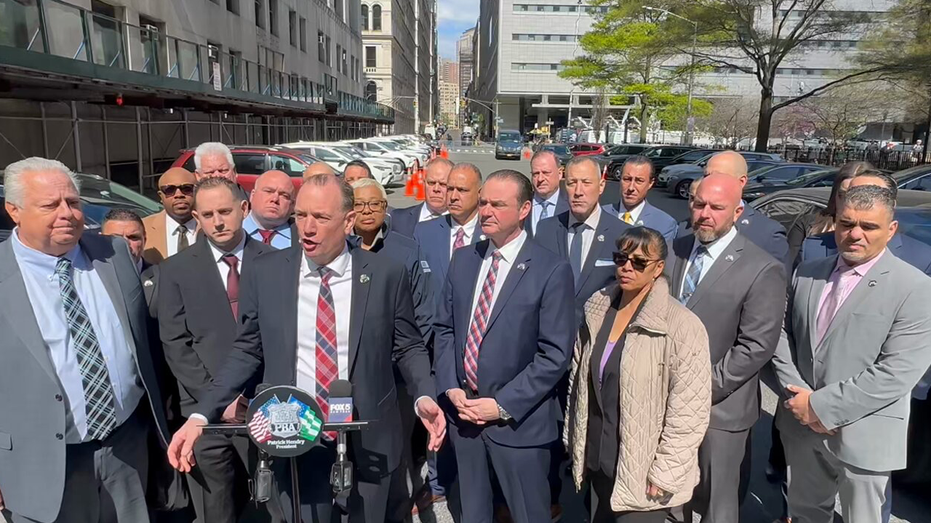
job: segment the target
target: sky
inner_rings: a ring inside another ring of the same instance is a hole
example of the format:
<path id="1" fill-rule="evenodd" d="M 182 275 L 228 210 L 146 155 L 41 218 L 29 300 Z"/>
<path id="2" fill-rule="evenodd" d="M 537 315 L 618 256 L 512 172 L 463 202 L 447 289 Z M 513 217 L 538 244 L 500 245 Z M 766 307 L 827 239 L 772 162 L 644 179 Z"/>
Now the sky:
<path id="1" fill-rule="evenodd" d="M 438 45 L 440 57 L 453 60 L 457 60 L 456 51 L 456 44 L 460 35 L 466 30 L 474 26 L 479 14 L 479 0 L 437 0 L 438 6 Z"/>

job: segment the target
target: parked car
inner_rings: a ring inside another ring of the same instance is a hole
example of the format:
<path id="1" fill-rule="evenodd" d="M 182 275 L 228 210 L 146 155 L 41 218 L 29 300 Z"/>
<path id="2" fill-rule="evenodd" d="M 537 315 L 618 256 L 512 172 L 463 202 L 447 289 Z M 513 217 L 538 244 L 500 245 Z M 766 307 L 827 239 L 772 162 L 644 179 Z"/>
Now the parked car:
<path id="1" fill-rule="evenodd" d="M 569 149 L 573 156 L 599 155 L 603 155 L 606 149 L 604 144 L 592 143 L 574 143 L 569 146 Z"/>
<path id="2" fill-rule="evenodd" d="M 402 179 L 403 170 L 398 163 L 391 162 L 373 157 L 363 157 L 361 152 L 349 145 L 337 143 L 319 142 L 293 142 L 282 146 L 294 149 L 304 151 L 321 161 L 325 162 L 338 171 L 342 171 L 348 163 L 357 160 L 363 161 L 372 172 L 373 177 L 383 185 Z"/>
<path id="3" fill-rule="evenodd" d="M 344 142 L 349 144 L 366 153 L 382 158 L 391 158 L 398 159 L 404 162 L 404 167 L 407 171 L 409 175 L 414 168 L 420 164 L 419 160 L 414 154 L 400 151 L 397 147 L 388 144 L 360 139 L 355 140 L 348 140 Z"/>
<path id="4" fill-rule="evenodd" d="M 892 176 L 896 181 L 900 189 L 924 191 L 931 191 L 931 164 L 924 164 L 892 173 Z"/>
<path id="5" fill-rule="evenodd" d="M 470 146 L 474 145 L 474 137 L 471 133 L 463 131 L 460 136 L 460 144 L 464 146 Z"/>
<path id="6" fill-rule="evenodd" d="M 688 199 L 689 188 L 693 180 L 702 176 L 704 167 L 714 152 L 693 163 L 673 165 L 663 168 L 657 177 L 665 186 L 667 191 L 682 198 Z M 778 163 L 783 163 L 782 157 L 778 154 L 749 152 L 739 152 L 747 161 L 749 172 Z"/>
<path id="7" fill-rule="evenodd" d="M 81 184 L 80 194 L 85 223 L 85 229 L 94 231 L 99 230 L 106 215 L 112 208 L 121 208 L 128 209 L 136 213 L 141 217 L 145 217 L 161 211 L 162 207 L 160 203 L 136 192 L 124 186 L 97 175 L 89 174 L 76 174 Z M 5 209 L 4 187 L 0 182 L 0 241 L 6 240 L 10 235 L 15 225 Z M 4 172 L 0 171 L 0 181 Z"/>
<path id="8" fill-rule="evenodd" d="M 413 157 L 417 160 L 418 168 L 426 164 L 429 159 L 429 150 L 425 147 L 416 144 L 412 144 L 402 139 L 386 137 L 374 137 L 363 140 L 371 143 L 375 143 L 380 145 L 391 151 L 401 152 L 409 155 Z"/>
<path id="9" fill-rule="evenodd" d="M 669 164 L 662 161 L 665 160 L 671 160 L 685 152 L 692 150 L 692 146 L 675 146 L 661 145 L 657 146 L 643 145 L 635 144 L 637 145 L 629 145 L 619 146 L 618 153 L 614 153 L 614 150 L 609 150 L 610 154 L 604 157 L 609 159 L 606 165 L 607 179 L 619 180 L 621 176 L 623 168 L 623 164 L 632 156 L 641 155 L 650 159 L 654 166 L 654 172 Z"/>
<path id="10" fill-rule="evenodd" d="M 495 150 L 495 159 L 507 158 L 520 159 L 523 146 L 523 141 L 521 135 L 518 131 L 509 130 L 499 131 L 497 138 Z"/>
<path id="11" fill-rule="evenodd" d="M 274 146 L 231 145 L 230 148 L 238 176 L 237 181 L 247 193 L 252 190 L 258 177 L 268 170 L 279 170 L 286 173 L 292 180 L 295 187 L 300 187 L 304 170 L 318 160 L 304 151 Z M 195 170 L 194 157 L 194 148 L 182 150 L 178 158 L 173 162 L 172 167 L 182 167 L 192 172 Z"/>
<path id="12" fill-rule="evenodd" d="M 823 165 L 803 163 L 786 163 L 782 164 L 776 164 L 750 172 L 748 176 L 748 182 L 743 191 L 743 197 L 745 201 L 750 201 L 771 193 L 790 188 L 796 188 L 831 185 L 837 169 L 833 168 L 825 169 Z"/>
<path id="13" fill-rule="evenodd" d="M 552 151 L 556 156 L 559 161 L 560 166 L 564 167 L 567 162 L 572 159 L 573 155 L 571 153 L 568 145 L 563 143 L 550 143 L 546 144 L 541 144 L 536 147 L 535 151 L 544 150 Z"/>
<path id="14" fill-rule="evenodd" d="M 663 169 L 669 166 L 676 165 L 693 163 L 702 159 L 708 155 L 719 151 L 715 149 L 694 149 L 668 159 L 660 158 L 653 158 L 654 167 L 657 175 L 656 186 L 661 188 L 666 187 L 666 180 L 660 179 L 659 175 Z"/>

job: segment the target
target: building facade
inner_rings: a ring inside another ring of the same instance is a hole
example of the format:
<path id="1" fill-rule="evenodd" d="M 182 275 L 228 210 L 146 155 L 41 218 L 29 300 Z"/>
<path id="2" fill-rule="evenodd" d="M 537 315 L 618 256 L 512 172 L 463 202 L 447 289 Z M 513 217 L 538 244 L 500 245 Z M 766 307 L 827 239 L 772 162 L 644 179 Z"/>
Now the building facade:
<path id="1" fill-rule="evenodd" d="M 450 127 L 456 124 L 459 103 L 459 98 L 458 94 L 459 86 L 457 82 L 444 81 L 440 81 L 439 85 L 440 93 L 440 122 Z"/>
<path id="2" fill-rule="evenodd" d="M 439 64 L 439 81 L 444 82 L 449 82 L 457 84 L 457 88 L 458 90 L 460 71 L 459 65 L 456 61 L 445 59 L 440 59 Z"/>
<path id="3" fill-rule="evenodd" d="M 459 72 L 459 96 L 461 100 L 466 96 L 473 79 L 473 71 L 475 59 L 473 41 L 475 38 L 476 28 L 474 27 L 463 32 L 457 42 L 457 53 Z M 463 119 L 468 112 L 463 106 L 460 110 L 460 118 Z"/>
<path id="4" fill-rule="evenodd" d="M 0 84 L 5 92 L 0 101 L 0 131 L 9 147 L 0 147 L 0 166 L 30 155 L 57 157 L 76 170 L 100 174 L 143 189 L 177 156 L 179 150 L 208 140 L 252 144 L 273 144 L 302 139 L 339 139 L 388 132 L 394 118 L 390 108 L 363 100 L 362 43 L 359 0 L 201 0 L 35 0 L 0 3 Z"/>

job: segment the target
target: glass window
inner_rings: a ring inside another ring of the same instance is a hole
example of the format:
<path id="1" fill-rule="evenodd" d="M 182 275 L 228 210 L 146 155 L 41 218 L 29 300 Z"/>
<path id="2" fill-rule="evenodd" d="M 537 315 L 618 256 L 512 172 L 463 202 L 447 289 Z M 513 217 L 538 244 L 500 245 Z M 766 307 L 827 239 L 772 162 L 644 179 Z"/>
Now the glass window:
<path id="1" fill-rule="evenodd" d="M 381 21 L 382 13 L 382 7 L 377 4 L 372 7 L 372 31 L 382 31 L 382 19 Z"/>
<path id="2" fill-rule="evenodd" d="M 362 25 L 362 30 L 369 31 L 369 6 L 365 4 L 361 5 Z"/>
<path id="3" fill-rule="evenodd" d="M 273 167 L 275 169 L 286 173 L 291 177 L 302 177 L 306 167 L 303 163 L 292 157 L 280 155 L 272 155 Z"/>
<path id="4" fill-rule="evenodd" d="M 265 163 L 266 155 L 263 153 L 233 153 L 234 162 L 236 166 L 236 170 L 238 174 L 253 175 L 260 175 L 266 171 Z"/>
<path id="5" fill-rule="evenodd" d="M 812 212 L 816 210 L 816 206 L 810 202 L 788 199 L 790 198 L 779 198 L 767 202 L 756 209 L 782 225 L 788 230 L 794 221 L 798 216 Z"/>
<path id="6" fill-rule="evenodd" d="M 365 51 L 366 68 L 377 68 L 377 61 L 376 46 L 366 46 Z"/>
<path id="7" fill-rule="evenodd" d="M 931 175 L 925 175 L 925 176 L 911 181 L 901 187 L 902 189 L 917 190 L 927 191 L 931 191 Z"/>

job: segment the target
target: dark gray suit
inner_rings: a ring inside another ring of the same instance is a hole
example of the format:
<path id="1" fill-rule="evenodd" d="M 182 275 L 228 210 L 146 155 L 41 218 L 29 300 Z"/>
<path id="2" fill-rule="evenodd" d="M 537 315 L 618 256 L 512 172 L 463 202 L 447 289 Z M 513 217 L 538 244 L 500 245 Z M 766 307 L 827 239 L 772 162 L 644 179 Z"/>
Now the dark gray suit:
<path id="1" fill-rule="evenodd" d="M 740 470 L 749 430 L 759 418 L 760 410 L 759 372 L 770 360 L 777 344 L 784 311 L 786 280 L 783 265 L 739 232 L 703 276 L 694 293 L 684 305 L 701 319 L 709 335 L 713 379 L 711 420 L 707 434 L 699 452 L 699 464 L 702 478 L 693 498 L 693 509 L 703 515 L 702 522 L 738 522 Z M 675 239 L 666 267 L 672 296 L 678 299 L 695 239 L 693 234 Z"/>
<path id="2" fill-rule="evenodd" d="M 15 522 L 30 520 L 50 522 L 61 516 L 66 521 L 84 521 L 100 509 L 100 480 L 95 477 L 93 462 L 98 452 L 123 452 L 122 463 L 145 477 L 147 465 L 144 431 L 150 417 L 154 419 L 156 431 L 164 446 L 169 436 L 155 368 L 148 347 L 146 324 L 148 313 L 137 269 L 122 238 L 85 234 L 80 241 L 81 248 L 100 277 L 114 306 L 121 326 L 133 343 L 133 357 L 148 398 L 143 397 L 135 414 L 105 440 L 102 449 L 95 442 L 73 445 L 65 445 L 66 407 L 62 399 L 65 395 L 29 300 L 23 276 L 13 251 L 12 240 L 0 244 L 0 329 L 3 335 L 0 345 L 0 490 Z M 123 501 L 120 490 L 112 493 L 117 509 Z"/>
<path id="3" fill-rule="evenodd" d="M 824 289 L 836 265 L 838 255 L 800 264 L 793 279 L 783 332 L 773 362 L 781 391 L 791 384 L 813 391 L 808 402 L 826 428 L 838 432 L 833 436 L 820 435 L 801 425 L 780 405 L 776 416 L 790 469 L 789 511 L 802 521 L 816 523 L 833 521 L 835 493 L 840 493 L 842 505 L 855 508 L 844 512 L 844 520 L 851 523 L 880 521 L 880 509 L 889 471 L 906 467 L 906 444 L 911 391 L 931 363 L 931 280 L 920 271 L 887 251 L 867 272 L 840 307 L 820 343 L 816 338 L 819 309 Z M 824 502 L 829 497 L 830 507 Z"/>

